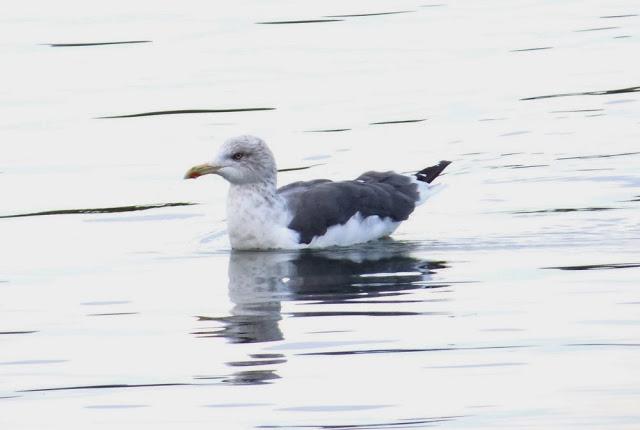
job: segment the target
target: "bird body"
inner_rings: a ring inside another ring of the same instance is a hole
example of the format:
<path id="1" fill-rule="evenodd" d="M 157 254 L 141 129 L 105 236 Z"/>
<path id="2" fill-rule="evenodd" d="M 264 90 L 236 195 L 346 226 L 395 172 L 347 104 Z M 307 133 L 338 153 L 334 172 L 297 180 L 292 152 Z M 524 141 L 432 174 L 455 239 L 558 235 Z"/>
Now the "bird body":
<path id="1" fill-rule="evenodd" d="M 184 178 L 195 178 L 204 174 L 215 173 L 227 179 L 231 184 L 227 198 L 227 220 L 229 237 L 232 248 L 244 250 L 253 249 L 293 249 L 351 245 L 388 236 L 411 214 L 417 205 L 421 204 L 432 194 L 436 187 L 430 184 L 450 162 L 444 161 L 410 176 L 389 172 L 366 172 L 354 180 L 334 182 L 326 179 L 293 183 L 278 189 L 276 185 L 276 165 L 272 153 L 261 139 L 251 136 L 241 136 L 227 140 L 213 162 L 193 167 Z"/>

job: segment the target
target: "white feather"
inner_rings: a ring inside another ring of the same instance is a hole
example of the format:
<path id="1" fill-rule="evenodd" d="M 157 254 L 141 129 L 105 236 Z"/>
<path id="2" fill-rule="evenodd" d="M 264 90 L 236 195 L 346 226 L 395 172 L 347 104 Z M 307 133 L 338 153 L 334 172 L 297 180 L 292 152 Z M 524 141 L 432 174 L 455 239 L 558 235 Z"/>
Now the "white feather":
<path id="1" fill-rule="evenodd" d="M 352 216 L 345 224 L 330 226 L 324 235 L 313 238 L 308 247 L 313 248 L 320 248 L 332 246 L 346 246 L 358 243 L 374 240 L 392 234 L 401 222 L 395 222 L 388 218 L 381 218 L 378 216 L 371 216 L 363 218 L 359 212 Z"/>

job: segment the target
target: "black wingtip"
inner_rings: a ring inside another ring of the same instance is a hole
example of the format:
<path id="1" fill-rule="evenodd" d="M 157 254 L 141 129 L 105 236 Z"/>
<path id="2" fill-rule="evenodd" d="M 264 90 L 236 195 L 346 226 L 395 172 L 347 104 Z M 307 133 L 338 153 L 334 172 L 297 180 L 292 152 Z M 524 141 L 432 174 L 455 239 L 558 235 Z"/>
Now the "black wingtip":
<path id="1" fill-rule="evenodd" d="M 415 174 L 418 180 L 423 182 L 430 183 L 441 174 L 448 165 L 451 164 L 451 161 L 442 160 L 436 165 L 428 167 Z"/>

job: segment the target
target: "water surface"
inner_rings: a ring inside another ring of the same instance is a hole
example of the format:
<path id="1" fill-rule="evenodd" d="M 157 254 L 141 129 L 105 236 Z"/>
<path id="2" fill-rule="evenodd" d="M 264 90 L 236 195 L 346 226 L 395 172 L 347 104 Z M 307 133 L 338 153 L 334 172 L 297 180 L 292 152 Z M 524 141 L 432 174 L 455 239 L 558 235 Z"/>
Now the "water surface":
<path id="1" fill-rule="evenodd" d="M 67 0 L 61 2 L 12 5 L 0 19 L 4 53 L 0 129 L 4 149 L 0 166 L 0 251 L 0 426 L 11 429 L 128 428 L 475 428 L 638 428 L 640 424 L 639 254 L 640 132 L 637 60 L 640 22 L 636 2 L 527 1 L 517 6 L 500 1 L 429 4 L 407 1 L 240 4 L 137 2 L 120 8 Z M 269 142 L 279 162 L 281 184 L 321 177 L 352 178 L 369 169 L 412 172 L 443 159 L 454 161 L 440 181 L 448 186 L 418 211 L 388 240 L 348 248 L 301 252 L 231 252 L 226 238 L 224 205 L 226 185 L 218 178 L 182 181 L 186 169 L 209 159 L 225 137 L 254 132 Z"/>

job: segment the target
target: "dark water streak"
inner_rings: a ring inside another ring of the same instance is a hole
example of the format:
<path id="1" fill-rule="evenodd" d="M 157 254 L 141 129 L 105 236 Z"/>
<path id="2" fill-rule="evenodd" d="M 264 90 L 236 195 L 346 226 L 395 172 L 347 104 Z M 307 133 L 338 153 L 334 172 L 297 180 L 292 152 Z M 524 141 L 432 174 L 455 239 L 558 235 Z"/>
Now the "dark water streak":
<path id="1" fill-rule="evenodd" d="M 527 211 L 514 211 L 509 213 L 516 214 L 533 214 L 556 213 L 584 212 L 602 211 L 618 209 L 620 208 L 608 207 L 588 207 L 584 208 L 560 208 L 539 210 Z"/>
<path id="2" fill-rule="evenodd" d="M 546 95 L 529 97 L 520 99 L 521 101 L 525 101 L 542 99 L 562 97 L 578 96 L 591 95 L 605 95 L 627 93 L 640 92 L 640 86 L 634 86 L 636 87 L 631 87 L 619 89 L 596 91 L 590 91 L 582 92 L 566 93 Z"/>
<path id="3" fill-rule="evenodd" d="M 140 313 L 138 312 L 115 312 L 113 313 L 95 313 L 85 315 L 87 316 L 114 316 L 131 315 L 135 315 Z"/>
<path id="4" fill-rule="evenodd" d="M 308 356 L 332 356 L 351 355 L 374 354 L 403 353 L 439 352 L 454 351 L 477 350 L 509 349 L 524 348 L 529 348 L 535 345 L 507 345 L 505 346 L 468 347 L 453 347 L 431 348 L 402 348 L 361 350 L 339 351 L 314 352 L 306 353 L 300 353 L 295 355 Z"/>
<path id="5" fill-rule="evenodd" d="M 348 128 L 344 128 L 342 129 L 329 129 L 311 130 L 307 130 L 304 132 L 311 133 L 323 133 L 338 132 L 349 131 L 352 129 Z"/>
<path id="6" fill-rule="evenodd" d="M 137 205 L 114 207 L 99 208 L 79 209 L 72 209 L 54 210 L 21 214 L 9 215 L 4 215 L 0 216 L 0 219 L 36 216 L 61 215 L 74 214 L 86 214 L 109 213 L 129 212 L 140 211 L 159 208 L 197 205 L 197 203 L 183 202 L 177 202 L 175 203 L 169 203 L 146 205 Z"/>
<path id="7" fill-rule="evenodd" d="M 136 40 L 132 41 L 127 41 L 105 42 L 81 43 L 58 43 L 44 44 L 51 47 L 75 47 L 96 46 L 113 45 L 128 44 L 132 44 L 149 43 L 153 42 L 150 40 Z"/>
<path id="8" fill-rule="evenodd" d="M 339 18 L 360 17 L 379 16 L 386 15 L 401 14 L 408 13 L 412 13 L 417 11 L 409 10 L 404 10 L 402 11 L 381 12 L 375 13 L 350 14 L 340 15 L 329 15 L 324 17 L 329 18 Z"/>
<path id="9" fill-rule="evenodd" d="M 575 30 L 575 32 L 584 32 L 599 31 L 617 29 L 621 27 L 611 26 L 609 27 L 602 27 L 585 29 Z"/>
<path id="10" fill-rule="evenodd" d="M 304 312 L 295 312 L 283 313 L 283 315 L 294 317 L 318 317 L 327 316 L 334 317 L 357 316 L 371 317 L 404 316 L 433 315 L 449 315 L 448 313 L 440 312 L 421 312 L 399 311 L 320 311 L 316 312 L 306 311 Z M 354 303 L 353 301 L 348 303 Z"/>
<path id="11" fill-rule="evenodd" d="M 299 428 L 324 429 L 365 429 L 388 428 L 411 428 L 422 427 L 425 425 L 431 426 L 433 424 L 441 423 L 454 420 L 459 418 L 463 418 L 463 416 L 443 416 L 445 417 L 440 417 L 417 419 L 402 419 L 397 421 L 378 423 L 352 424 L 315 425 L 311 424 L 301 425 L 262 425 L 256 426 L 256 428 L 273 429 L 278 429 L 282 428 L 291 429 Z"/>
<path id="12" fill-rule="evenodd" d="M 334 22 L 345 21 L 341 19 L 312 19 L 310 20 L 302 20 L 280 21 L 276 21 L 258 22 L 255 24 L 268 25 L 272 25 L 293 24 L 300 24 L 319 23 Z"/>
<path id="13" fill-rule="evenodd" d="M 254 111 L 267 111 L 274 110 L 277 108 L 269 107 L 259 107 L 257 108 L 242 108 L 220 109 L 192 109 L 176 110 L 156 111 L 130 114 L 106 116 L 97 117 L 94 119 L 105 119 L 124 118 L 143 117 L 148 116 L 167 115 L 190 114 L 213 113 L 251 112 Z"/>
<path id="14" fill-rule="evenodd" d="M 370 125 L 377 125 L 394 124 L 411 123 L 422 122 L 428 120 L 425 118 L 423 119 L 418 119 L 398 120 L 375 122 L 370 123 Z"/>
<path id="15" fill-rule="evenodd" d="M 245 361 L 241 361 L 227 362 L 226 364 L 232 367 L 241 367 L 254 366 L 269 365 L 280 364 L 288 361 L 285 359 L 271 359 L 269 360 L 261 360 Z"/>
<path id="16" fill-rule="evenodd" d="M 543 167 L 547 167 L 550 165 L 546 164 L 527 165 L 517 164 L 508 164 L 510 165 L 489 166 L 486 168 L 493 169 L 507 168 L 514 169 L 521 169 L 532 168 Z"/>
<path id="17" fill-rule="evenodd" d="M 596 270 L 621 269 L 628 268 L 636 268 L 640 267 L 640 263 L 613 263 L 609 264 L 598 264 L 586 265 L 566 266 L 562 266 L 544 267 L 541 269 L 548 269 L 569 270 L 573 271 Z"/>
<path id="18" fill-rule="evenodd" d="M 523 52 L 536 51 L 553 49 L 553 47 L 536 47 L 534 48 L 530 48 L 516 49 L 509 51 L 512 52 Z"/>
<path id="19" fill-rule="evenodd" d="M 0 331 L 0 335 L 8 335 L 25 334 L 30 334 L 39 332 L 36 330 L 31 330 L 33 331 Z"/>
<path id="20" fill-rule="evenodd" d="M 608 158 L 615 157 L 634 155 L 639 155 L 640 153 L 640 152 L 628 152 L 624 153 L 607 154 L 587 155 L 580 156 L 560 157 L 555 159 L 558 160 L 564 160 L 585 159 Z"/>
<path id="21" fill-rule="evenodd" d="M 154 384 L 112 384 L 98 385 L 76 386 L 62 387 L 44 388 L 40 388 L 21 390 L 16 391 L 19 392 L 36 392 L 55 391 L 78 390 L 104 389 L 123 388 L 135 388 L 156 387 L 179 386 L 183 386 L 194 385 L 196 384 L 184 383 L 158 383 Z"/>
<path id="22" fill-rule="evenodd" d="M 565 110 L 560 110 L 552 111 L 549 113 L 571 113 L 590 112 L 596 112 L 603 111 L 606 109 L 598 108 L 596 109 L 585 109 Z"/>
<path id="23" fill-rule="evenodd" d="M 324 165 L 324 163 L 319 163 L 317 164 L 316 164 L 305 166 L 289 168 L 278 169 L 277 171 L 280 172 L 288 172 L 295 171 L 304 170 L 319 166 Z"/>

